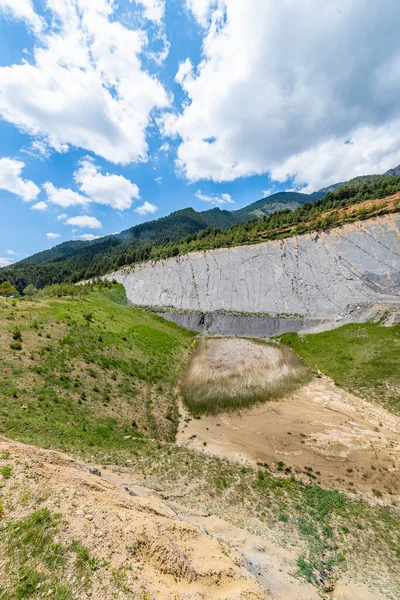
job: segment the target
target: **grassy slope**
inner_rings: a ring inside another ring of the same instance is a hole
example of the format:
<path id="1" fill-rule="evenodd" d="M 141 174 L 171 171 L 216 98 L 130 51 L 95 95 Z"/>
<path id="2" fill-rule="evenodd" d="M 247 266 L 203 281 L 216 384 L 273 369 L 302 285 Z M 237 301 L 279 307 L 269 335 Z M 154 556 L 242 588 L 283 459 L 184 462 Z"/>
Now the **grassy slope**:
<path id="1" fill-rule="evenodd" d="M 381 507 L 372 508 L 361 502 L 351 501 L 338 492 L 321 489 L 317 484 L 317 475 L 310 473 L 310 486 L 297 482 L 283 464 L 264 466 L 257 472 L 216 459 L 203 457 L 172 444 L 150 439 L 174 440 L 177 415 L 174 391 L 176 378 L 189 353 L 191 334 L 157 317 L 126 306 L 121 288 L 115 286 L 111 290 L 93 291 L 85 301 L 61 299 L 36 302 L 17 301 L 15 307 L 2 301 L 0 305 L 0 433 L 21 441 L 45 447 L 55 447 L 98 463 L 128 465 L 137 482 L 163 491 L 165 495 L 202 510 L 206 509 L 260 534 L 267 530 L 283 543 L 299 544 L 299 572 L 306 578 L 327 589 L 337 570 L 345 568 L 365 572 L 382 563 L 394 575 L 400 552 L 400 520 L 391 510 Z M 6 478 L 13 485 L 12 460 L 0 455 L 0 480 Z M 16 325 L 22 330 L 22 350 L 11 351 L 12 331 Z M 83 315 L 92 312 L 92 322 L 88 325 Z"/>
<path id="2" fill-rule="evenodd" d="M 280 337 L 280 341 L 289 346 L 304 358 L 311 367 L 318 369 L 332 378 L 337 384 L 382 404 L 388 409 L 396 413 L 400 413 L 400 325 L 392 327 L 384 327 L 378 324 L 367 323 L 365 324 L 351 324 L 329 331 L 316 334 L 302 335 L 294 333 L 287 333 Z"/>
<path id="3" fill-rule="evenodd" d="M 94 291 L 83 301 L 64 299 L 34 301 L 0 302 L 0 432 L 12 438 L 46 447 L 53 446 L 63 450 L 87 454 L 95 449 L 123 449 L 131 441 L 123 440 L 126 435 L 136 437 L 148 434 L 157 439 L 173 440 L 178 419 L 174 387 L 179 370 L 188 356 L 191 334 L 160 318 L 127 306 L 122 286 Z M 22 350 L 11 350 L 12 332 L 16 326 L 22 331 Z M 92 313 L 92 321 L 88 323 L 83 315 Z"/>

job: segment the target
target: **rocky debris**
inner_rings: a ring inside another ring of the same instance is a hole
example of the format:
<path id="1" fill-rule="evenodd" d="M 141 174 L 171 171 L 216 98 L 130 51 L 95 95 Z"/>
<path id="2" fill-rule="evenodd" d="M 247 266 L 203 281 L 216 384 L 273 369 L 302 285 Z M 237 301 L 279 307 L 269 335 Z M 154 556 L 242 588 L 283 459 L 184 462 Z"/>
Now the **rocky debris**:
<path id="1" fill-rule="evenodd" d="M 102 475 L 100 471 L 100 470 L 95 467 L 89 467 L 88 470 L 89 473 L 95 475 L 99 477 L 103 476 Z"/>

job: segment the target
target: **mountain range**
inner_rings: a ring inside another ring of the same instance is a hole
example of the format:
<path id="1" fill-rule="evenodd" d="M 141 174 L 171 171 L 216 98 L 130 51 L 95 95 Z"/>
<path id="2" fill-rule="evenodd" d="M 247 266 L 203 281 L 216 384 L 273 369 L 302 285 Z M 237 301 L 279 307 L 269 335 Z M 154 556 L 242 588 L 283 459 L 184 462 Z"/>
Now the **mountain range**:
<path id="1" fill-rule="evenodd" d="M 218 231 L 226 231 L 233 227 L 246 227 L 246 222 L 268 219 L 271 214 L 286 210 L 295 211 L 307 203 L 307 206 L 333 194 L 339 203 L 345 196 L 354 196 L 363 187 L 362 194 L 386 194 L 390 186 L 389 177 L 400 176 L 400 165 L 382 175 L 358 177 L 345 183 L 338 183 L 309 194 L 290 191 L 276 193 L 234 211 L 223 210 L 218 207 L 199 212 L 191 208 L 184 208 L 159 219 L 136 225 L 117 234 L 102 237 L 89 241 L 67 241 L 52 248 L 38 253 L 0 270 L 0 282 L 6 279 L 13 280 L 21 291 L 29 282 L 38 287 L 64 281 L 75 281 L 100 275 L 127 264 L 143 261 L 150 258 L 152 248 L 169 246 L 168 253 L 179 252 L 178 245 L 181 240 L 210 235 L 218 235 Z M 349 185 L 354 190 L 349 193 Z"/>

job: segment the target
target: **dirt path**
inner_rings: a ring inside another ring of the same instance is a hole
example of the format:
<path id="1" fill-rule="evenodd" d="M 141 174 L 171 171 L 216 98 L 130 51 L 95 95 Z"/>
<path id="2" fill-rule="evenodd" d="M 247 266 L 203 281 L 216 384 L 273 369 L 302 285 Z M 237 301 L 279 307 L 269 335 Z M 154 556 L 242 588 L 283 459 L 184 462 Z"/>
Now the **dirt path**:
<path id="1" fill-rule="evenodd" d="M 183 417 L 178 434 L 177 443 L 202 453 L 216 456 L 245 464 L 267 463 L 272 470 L 281 461 L 280 469 L 288 468 L 306 481 L 318 481 L 324 486 L 354 492 L 362 492 L 373 501 L 393 503 L 400 500 L 400 420 L 385 410 L 339 388 L 329 378 L 323 377 L 314 380 L 289 397 L 276 401 L 270 401 L 236 413 L 229 413 L 192 419 L 182 406 Z"/>

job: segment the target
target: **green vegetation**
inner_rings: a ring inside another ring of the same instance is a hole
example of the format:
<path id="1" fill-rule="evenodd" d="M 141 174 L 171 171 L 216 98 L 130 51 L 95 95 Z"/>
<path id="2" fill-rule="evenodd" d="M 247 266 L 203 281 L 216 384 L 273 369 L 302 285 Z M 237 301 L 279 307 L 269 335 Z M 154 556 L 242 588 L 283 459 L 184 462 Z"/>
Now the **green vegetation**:
<path id="1" fill-rule="evenodd" d="M 295 391 L 311 379 L 311 372 L 298 357 L 296 354 L 283 347 L 258 340 L 231 340 L 214 338 L 212 339 L 199 339 L 191 359 L 181 378 L 180 386 L 183 398 L 192 415 L 215 414 L 247 408 L 256 403 L 278 398 Z M 217 352 L 222 341 L 224 358 L 219 357 L 209 361 L 210 356 Z M 248 356 L 250 345 L 257 345 L 257 360 L 253 359 L 254 350 Z M 265 376 L 267 372 L 274 373 L 273 380 Z M 275 353 L 279 353 L 280 357 L 275 364 Z"/>
<path id="2" fill-rule="evenodd" d="M 136 226 L 117 235 L 105 237 L 89 242 L 74 241 L 65 243 L 0 270 L 0 282 L 8 280 L 22 292 L 30 283 L 38 289 L 53 283 L 73 282 L 98 276 L 128 265 L 148 260 L 156 260 L 193 251 L 255 243 L 269 239 L 277 239 L 311 231 L 325 230 L 346 221 L 366 218 L 381 212 L 378 206 L 361 207 L 350 214 L 344 214 L 342 209 L 373 198 L 382 198 L 400 191 L 400 176 L 374 175 L 354 179 L 329 192 L 321 199 L 318 193 L 310 196 L 294 193 L 280 193 L 235 212 L 222 211 L 218 209 L 197 213 L 192 209 L 184 209 L 161 219 Z M 271 214 L 269 206 L 279 206 L 287 201 L 289 207 L 298 206 L 294 211 L 289 208 Z"/>
<path id="3" fill-rule="evenodd" d="M 192 347 L 192 334 L 158 317 L 128 306 L 122 286 L 104 283 L 88 287 L 82 298 L 67 296 L 16 300 L 14 305 L 0 300 L 0 434 L 28 443 L 63 450 L 97 464 L 128 466 L 137 484 L 163 491 L 166 497 L 226 518 L 258 534 L 269 528 L 278 540 L 302 544 L 297 566 L 300 575 L 326 591 L 340 570 L 367 570 L 381 564 L 394 573 L 400 557 L 399 516 L 388 508 L 352 501 L 341 493 L 298 482 L 283 463 L 248 468 L 196 454 L 174 444 L 178 418 L 175 383 Z M 80 542 L 64 542 L 59 517 L 42 506 L 40 497 L 32 499 L 38 506 L 28 512 L 23 502 L 24 490 L 19 490 L 20 515 L 9 520 L 10 500 L 19 481 L 17 471 L 24 467 L 15 462 L 8 451 L 0 454 L 0 552 L 8 579 L 0 584 L 0 600 L 42 597 L 69 600 L 89 584 L 93 573 L 103 574 L 108 568 Z M 10 344 L 19 341 L 22 346 L 18 351 L 10 349 Z M 391 330 L 368 324 L 388 335 Z M 393 349 L 399 342 L 393 337 Z M 28 472 L 31 481 L 37 476 Z"/>
<path id="4" fill-rule="evenodd" d="M 52 515 L 48 508 L 42 508 L 17 521 L 5 522 L 0 531 L 0 548 L 5 559 L 4 572 L 7 576 L 1 580 L 0 595 L 0 600 L 22 600 L 29 598 L 50 597 L 55 600 L 72 600 L 77 597 L 78 591 L 84 591 L 90 584 L 91 572 L 102 567 L 98 557 L 91 557 L 87 549 L 75 541 L 68 546 L 56 541 L 60 528 L 60 523 L 57 515 Z"/>
<path id="5" fill-rule="evenodd" d="M 337 384 L 350 390 L 382 404 L 388 409 L 396 413 L 400 412 L 400 326 L 386 327 L 372 323 L 350 324 L 333 330 L 315 334 L 301 335 L 294 333 L 286 333 L 279 338 L 282 343 L 288 345 L 307 361 L 312 368 L 317 369 L 331 377 Z"/>
<path id="6" fill-rule="evenodd" d="M 94 449 L 125 449 L 135 443 L 135 439 L 148 435 L 165 440 L 174 440 L 177 423 L 177 407 L 174 386 L 179 372 L 189 353 L 191 334 L 158 317 L 127 306 L 124 287 L 107 283 L 90 289 L 85 298 L 78 299 L 64 298 L 17 301 L 15 306 L 0 300 L 0 434 L 44 447 L 54 446 L 62 450 L 87 454 Z"/>
<path id="7" fill-rule="evenodd" d="M 184 497 L 192 509 L 205 510 L 226 519 L 227 515 L 237 525 L 259 534 L 269 528 L 277 540 L 284 542 L 290 539 L 292 545 L 301 544 L 303 548 L 299 556 L 299 574 L 310 581 L 327 592 L 340 571 L 366 572 L 375 568 L 381 560 L 389 570 L 398 571 L 398 562 L 400 558 L 400 515 L 389 508 L 368 505 L 364 502 L 351 500 L 336 490 L 325 490 L 314 484 L 304 484 L 296 480 L 294 476 L 280 473 L 279 466 L 264 469 L 244 467 L 215 458 L 203 456 L 171 444 L 160 445 L 147 439 L 141 443 L 130 468 L 137 478 L 138 484 L 162 490 L 165 497 L 181 502 Z M 115 454 L 109 461 L 116 461 Z"/>

